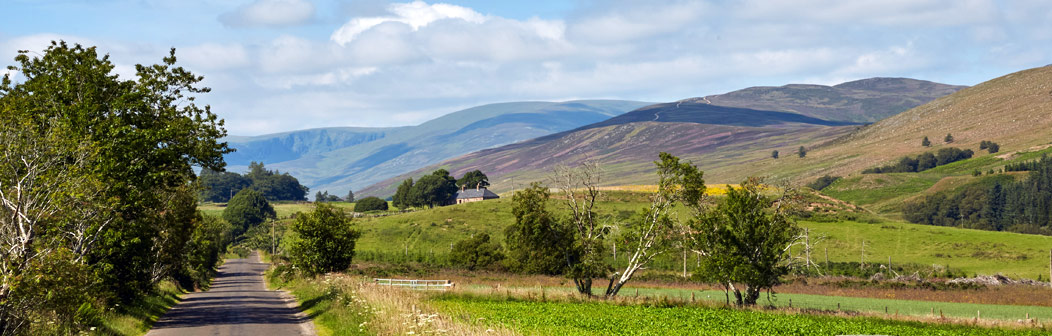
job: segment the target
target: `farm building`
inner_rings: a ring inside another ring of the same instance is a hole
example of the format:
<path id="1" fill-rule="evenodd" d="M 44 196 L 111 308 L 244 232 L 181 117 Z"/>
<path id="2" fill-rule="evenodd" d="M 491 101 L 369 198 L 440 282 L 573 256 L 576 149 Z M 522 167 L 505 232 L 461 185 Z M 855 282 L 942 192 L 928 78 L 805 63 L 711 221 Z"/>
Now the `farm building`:
<path id="1" fill-rule="evenodd" d="M 463 188 L 455 194 L 455 200 L 456 204 L 459 204 L 473 202 L 499 198 L 499 196 L 484 187 L 478 187 L 475 189 L 469 189 Z"/>

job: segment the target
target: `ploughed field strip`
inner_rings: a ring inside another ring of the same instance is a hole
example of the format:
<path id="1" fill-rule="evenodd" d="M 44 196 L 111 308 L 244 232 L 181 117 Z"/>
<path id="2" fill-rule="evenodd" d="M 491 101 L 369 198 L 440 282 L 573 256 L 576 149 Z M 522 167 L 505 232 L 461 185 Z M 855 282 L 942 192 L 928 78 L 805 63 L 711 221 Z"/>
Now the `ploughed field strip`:
<path id="1" fill-rule="evenodd" d="M 228 259 L 221 268 L 209 291 L 188 294 L 156 323 L 147 336 L 192 335 L 313 335 L 313 331 L 308 317 L 303 314 L 292 304 L 294 300 L 278 291 L 267 290 L 264 285 L 262 273 L 268 268 L 268 264 L 262 263 L 256 253 L 247 259 Z"/>

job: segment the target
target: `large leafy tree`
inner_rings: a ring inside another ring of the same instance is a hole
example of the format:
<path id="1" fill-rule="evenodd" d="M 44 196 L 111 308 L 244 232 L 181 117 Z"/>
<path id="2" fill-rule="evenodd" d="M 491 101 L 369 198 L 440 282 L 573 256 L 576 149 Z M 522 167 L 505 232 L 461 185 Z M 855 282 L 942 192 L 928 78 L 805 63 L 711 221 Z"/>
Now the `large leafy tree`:
<path id="1" fill-rule="evenodd" d="M 529 187 L 521 191 L 517 191 L 513 197 L 513 205 L 512 212 L 516 219 L 514 223 L 506 228 L 505 233 L 508 252 L 507 265 L 510 270 L 523 273 L 557 275 L 562 273 L 566 270 L 573 243 L 574 233 L 570 227 L 557 220 L 553 214 L 548 210 L 548 203 L 551 196 L 547 187 L 535 182 Z"/>
<path id="2" fill-rule="evenodd" d="M 487 176 L 479 170 L 475 170 L 468 172 L 457 181 L 457 185 L 463 188 L 469 188 L 488 187 L 490 184 Z"/>
<path id="3" fill-rule="evenodd" d="M 274 219 L 276 216 L 276 212 L 261 192 L 251 189 L 243 189 L 234 196 L 227 205 L 223 212 L 223 218 L 233 227 L 233 236 L 236 237 L 247 231 L 252 227 L 260 225 L 268 219 Z"/>
<path id="4" fill-rule="evenodd" d="M 69 334 L 82 327 L 66 314 L 68 305 L 92 304 L 74 299 L 57 303 L 65 289 L 92 294 L 95 298 L 131 300 L 177 270 L 186 260 L 186 243 L 201 220 L 194 211 L 194 190 L 188 187 L 195 178 L 192 167 L 197 166 L 215 170 L 223 169 L 222 155 L 231 151 L 219 139 L 226 135 L 221 122 L 208 108 L 195 105 L 195 95 L 210 91 L 196 85 L 203 79 L 177 66 L 174 51 L 159 64 L 136 67 L 136 76 L 125 81 L 112 73 L 114 65 L 94 49 L 54 41 L 41 55 L 32 57 L 29 51 L 20 51 L 11 70 L 21 77 L 17 85 L 6 75 L 0 83 L 0 234 L 0 325 L 8 332 L 34 328 L 34 323 L 54 322 Z M 38 285 L 51 277 L 62 280 L 39 297 L 34 284 L 20 283 L 18 279 L 34 279 Z"/>
<path id="5" fill-rule="evenodd" d="M 413 191 L 414 182 L 412 178 L 410 178 L 403 181 L 398 187 L 392 199 L 394 206 L 403 209 L 414 206 L 416 202 L 412 193 Z"/>
<path id="6" fill-rule="evenodd" d="M 701 213 L 690 224 L 695 249 L 703 253 L 699 275 L 703 280 L 721 285 L 734 294 L 737 305 L 754 305 L 762 290 L 770 290 L 780 283 L 780 277 L 788 274 L 790 257 L 788 249 L 798 238 L 799 229 L 789 216 L 794 197 L 790 191 L 775 199 L 765 194 L 765 188 L 759 179 L 747 179 L 739 188 L 727 187 L 727 196 L 714 210 Z"/>
<path id="7" fill-rule="evenodd" d="M 260 191 L 268 200 L 277 201 L 300 201 L 305 200 L 309 189 L 299 183 L 298 179 L 286 173 L 281 173 L 278 171 L 267 170 L 263 164 L 258 162 L 252 162 L 249 167 L 249 171 L 244 176 L 252 181 L 251 188 Z"/>
<path id="8" fill-rule="evenodd" d="M 458 189 L 456 184 L 456 180 L 444 169 L 439 169 L 429 175 L 426 175 L 417 180 L 410 191 L 410 199 L 417 201 L 411 205 L 432 207 L 446 205 L 450 203 Z"/>
<path id="9" fill-rule="evenodd" d="M 292 236 L 288 241 L 288 254 L 292 264 L 309 275 L 314 275 L 345 270 L 350 266 L 351 261 L 355 254 L 355 244 L 361 233 L 352 227 L 349 218 L 337 208 L 323 203 L 316 203 L 314 211 L 307 213 L 300 213 L 291 227 Z"/>
<path id="10" fill-rule="evenodd" d="M 200 196 L 202 201 L 213 202 L 228 202 L 232 196 L 241 190 L 250 187 L 253 181 L 239 174 L 230 172 L 220 172 L 209 169 L 202 169 L 199 178 L 199 182 L 201 186 Z"/>

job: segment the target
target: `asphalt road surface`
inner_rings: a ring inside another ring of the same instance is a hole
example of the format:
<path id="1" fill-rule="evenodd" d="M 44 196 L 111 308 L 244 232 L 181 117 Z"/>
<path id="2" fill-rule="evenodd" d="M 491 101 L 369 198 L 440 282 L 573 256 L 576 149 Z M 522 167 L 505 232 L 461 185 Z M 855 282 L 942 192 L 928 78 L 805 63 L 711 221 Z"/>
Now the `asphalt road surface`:
<path id="1" fill-rule="evenodd" d="M 173 335 L 206 336 L 314 335 L 313 325 L 307 317 L 299 311 L 293 298 L 285 292 L 266 290 L 262 274 L 270 265 L 261 262 L 258 254 L 254 254 L 247 259 L 227 259 L 221 267 L 209 290 L 185 295 L 182 301 L 168 311 L 154 326 L 147 336 L 168 336 Z"/>

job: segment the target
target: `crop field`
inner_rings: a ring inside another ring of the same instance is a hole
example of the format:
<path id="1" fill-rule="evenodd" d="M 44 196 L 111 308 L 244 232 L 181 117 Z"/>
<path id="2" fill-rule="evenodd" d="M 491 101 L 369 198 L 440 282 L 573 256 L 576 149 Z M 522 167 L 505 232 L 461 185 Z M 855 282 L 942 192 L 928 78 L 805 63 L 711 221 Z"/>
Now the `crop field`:
<path id="1" fill-rule="evenodd" d="M 526 300 L 450 295 L 434 297 L 429 303 L 435 309 L 464 323 L 506 327 L 525 334 L 554 335 L 655 335 L 678 334 L 717 335 L 822 335 L 855 334 L 912 335 L 1043 335 L 1048 331 L 1017 329 L 989 329 L 984 327 L 887 320 L 869 317 L 844 317 L 741 310 L 689 305 L 620 305 L 598 302 L 545 302 Z"/>
<path id="2" fill-rule="evenodd" d="M 764 306 L 832 311 L 860 312 L 874 315 L 907 316 L 926 318 L 942 316 L 950 318 L 968 319 L 977 317 L 1005 321 L 1014 321 L 1029 318 L 1039 321 L 1052 321 L 1052 307 L 1044 306 L 1030 306 L 930 301 L 806 294 L 780 292 L 771 296 L 762 295 L 757 304 Z M 697 290 L 669 287 L 633 287 L 631 283 L 620 292 L 621 297 L 633 299 L 638 297 L 687 303 L 694 299 L 721 305 L 726 302 L 725 292 L 718 290 Z M 542 290 L 549 295 L 556 293 L 567 295 L 574 292 L 574 288 L 566 287 L 546 287 Z M 513 289 L 519 294 L 526 293 L 534 297 L 541 297 L 541 288 L 518 287 Z M 489 286 L 470 286 L 471 290 L 477 293 L 490 293 Z M 978 296 L 977 290 L 960 290 L 955 292 L 961 296 Z M 598 295 L 602 291 L 598 288 L 593 288 Z M 888 295 L 894 293 L 887 290 Z"/>

